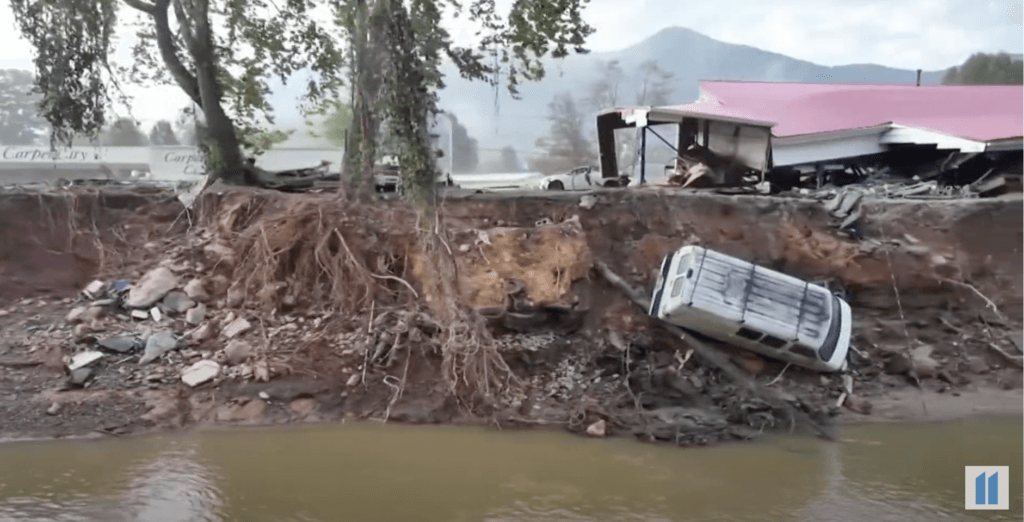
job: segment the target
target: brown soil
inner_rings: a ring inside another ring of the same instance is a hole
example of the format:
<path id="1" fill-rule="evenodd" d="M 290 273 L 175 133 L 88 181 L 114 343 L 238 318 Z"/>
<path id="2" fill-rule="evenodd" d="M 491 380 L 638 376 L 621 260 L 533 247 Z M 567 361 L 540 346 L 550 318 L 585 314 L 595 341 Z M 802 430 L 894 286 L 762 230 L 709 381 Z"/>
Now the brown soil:
<path id="1" fill-rule="evenodd" d="M 503 427 L 560 426 L 577 433 L 604 419 L 607 433 L 689 445 L 752 437 L 764 429 L 788 429 L 786 416 L 744 392 L 695 357 L 589 269 L 596 259 L 649 292 L 662 256 L 683 244 L 702 244 L 802 278 L 830 281 L 846 290 L 855 313 L 854 393 L 840 409 L 835 405 L 844 387 L 840 375 L 824 376 L 723 347 L 755 379 L 783 390 L 790 402 L 820 421 L 947 416 L 979 409 L 1021 412 L 1022 374 L 1017 362 L 1022 316 L 1021 199 L 944 202 L 866 202 L 861 242 L 836 235 L 819 204 L 804 200 L 677 193 L 669 191 L 618 191 L 601 194 L 593 209 L 579 208 L 579 197 L 568 194 L 508 198 L 491 195 L 449 199 L 444 208 L 466 300 L 478 306 L 507 305 L 506 285 L 511 278 L 522 281 L 530 305 L 558 305 L 558 313 L 542 307 L 527 324 L 492 321 L 495 345 L 517 379 L 483 409 L 452 396 L 441 372 L 441 335 L 423 303 L 414 214 L 399 205 L 352 206 L 327 195 L 296 195 L 242 190 L 205 194 L 194 213 L 186 213 L 171 194 L 134 191 L 0 194 L 0 301 L 0 437 L 66 437 L 93 433 L 124 434 L 212 424 L 264 424 L 333 421 L 348 417 L 415 423 L 484 423 Z M 159 264 L 172 269 L 183 283 L 199 277 L 210 295 L 206 320 L 212 331 L 205 339 L 179 315 L 155 322 L 131 320 L 124 311 L 106 310 L 83 323 L 65 321 L 68 311 L 86 301 L 78 294 L 92 279 L 135 281 Z M 187 340 L 155 363 L 140 366 L 138 355 L 107 355 L 83 389 L 68 386 L 62 359 L 108 336 L 170 328 Z M 201 358 L 224 362 L 227 371 L 212 382 L 191 389 L 180 381 L 181 370 Z M 249 355 L 229 365 L 223 328 L 235 318 L 246 318 L 253 326 L 239 337 Z"/>

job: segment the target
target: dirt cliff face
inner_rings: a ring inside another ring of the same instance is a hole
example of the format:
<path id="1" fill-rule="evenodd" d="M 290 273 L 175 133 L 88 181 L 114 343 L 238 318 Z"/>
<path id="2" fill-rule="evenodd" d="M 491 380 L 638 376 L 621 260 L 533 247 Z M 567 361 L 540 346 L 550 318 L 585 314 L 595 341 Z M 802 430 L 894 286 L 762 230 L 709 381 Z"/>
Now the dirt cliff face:
<path id="1" fill-rule="evenodd" d="M 798 199 L 622 190 L 599 194 L 593 206 L 570 194 L 526 196 L 478 195 L 447 200 L 442 209 L 466 302 L 511 312 L 490 321 L 498 352 L 511 369 L 510 384 L 482 411 L 450 395 L 441 356 L 442 334 L 425 305 L 415 214 L 398 204 L 350 205 L 327 195 L 297 195 L 252 191 L 205 194 L 190 214 L 170 194 L 133 191 L 50 194 L 0 194 L 0 295 L 2 299 L 0 351 L 3 433 L 60 436 L 96 431 L 124 433 L 208 423 L 274 423 L 339 419 L 348 416 L 415 422 L 478 422 L 481 414 L 505 426 L 557 425 L 581 433 L 627 434 L 686 445 L 749 437 L 758 430 L 787 425 L 781 413 L 746 394 L 689 351 L 589 269 L 593 261 L 603 261 L 632 284 L 650 292 L 663 255 L 686 244 L 699 244 L 811 281 L 825 281 L 846 292 L 855 317 L 853 390 L 839 375 L 823 376 L 721 346 L 753 378 L 785 389 L 793 405 L 824 423 L 844 411 L 847 417 L 885 417 L 881 404 L 910 385 L 933 393 L 965 394 L 980 388 L 1020 395 L 1019 355 L 1022 281 L 1021 199 L 926 202 L 865 201 L 862 207 L 862 240 L 839 236 L 819 202 Z M 115 307 L 91 305 L 78 294 L 91 281 L 135 280 L 156 266 L 168 267 L 182 282 L 196 280 L 209 294 L 201 319 L 190 323 L 182 312 L 136 320 Z M 92 369 L 83 387 L 69 391 L 62 358 L 89 349 L 113 335 L 148 336 L 165 329 L 182 338 L 177 347 L 146 366 L 133 353 L 109 354 Z M 201 360 L 217 361 L 223 370 L 209 382 L 193 388 L 181 383 L 180 372 Z M 78 306 L 86 310 L 72 319 L 67 313 Z M 514 306 L 545 309 L 531 315 Z"/>

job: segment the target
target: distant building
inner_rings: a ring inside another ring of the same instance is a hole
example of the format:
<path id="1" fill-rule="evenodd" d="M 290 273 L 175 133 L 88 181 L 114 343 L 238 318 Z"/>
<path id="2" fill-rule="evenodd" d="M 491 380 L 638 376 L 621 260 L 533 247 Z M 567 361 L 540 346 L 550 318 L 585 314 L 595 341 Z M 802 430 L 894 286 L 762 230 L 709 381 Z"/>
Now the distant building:
<path id="1" fill-rule="evenodd" d="M 797 167 L 871 157 L 905 145 L 929 147 L 934 150 L 973 153 L 1021 150 L 1024 146 L 1024 88 L 1020 86 L 950 86 L 852 85 L 746 82 L 701 82 L 699 100 L 690 104 L 662 107 L 639 107 L 607 111 L 597 117 L 602 170 L 608 176 L 618 172 L 613 130 L 617 128 L 640 127 L 646 132 L 650 126 L 673 125 L 678 129 L 675 148 L 682 151 L 694 144 L 701 145 L 717 155 L 762 172 L 781 167 Z"/>

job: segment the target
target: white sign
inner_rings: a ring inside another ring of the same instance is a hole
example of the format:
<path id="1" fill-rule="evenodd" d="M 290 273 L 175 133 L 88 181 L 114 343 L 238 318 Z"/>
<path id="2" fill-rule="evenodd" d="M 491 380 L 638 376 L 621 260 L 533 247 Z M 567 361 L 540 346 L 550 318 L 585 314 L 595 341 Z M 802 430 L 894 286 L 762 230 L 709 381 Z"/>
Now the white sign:
<path id="1" fill-rule="evenodd" d="M 0 155 L 6 162 L 57 163 L 95 163 L 101 161 L 102 155 L 99 148 L 67 148 L 51 150 L 47 147 L 19 146 L 4 146 Z"/>
<path id="2" fill-rule="evenodd" d="M 206 174 L 205 157 L 197 147 L 149 147 L 149 163 L 152 179 L 182 180 L 198 178 Z"/>

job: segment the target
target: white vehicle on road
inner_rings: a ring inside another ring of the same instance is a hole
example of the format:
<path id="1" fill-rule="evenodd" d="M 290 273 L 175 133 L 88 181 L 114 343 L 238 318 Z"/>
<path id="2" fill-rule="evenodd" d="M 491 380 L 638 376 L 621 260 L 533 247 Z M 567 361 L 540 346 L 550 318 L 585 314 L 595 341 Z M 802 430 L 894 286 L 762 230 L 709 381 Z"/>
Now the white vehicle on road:
<path id="1" fill-rule="evenodd" d="M 850 345 L 852 319 L 850 306 L 842 299 L 823 287 L 732 257 L 696 246 L 686 246 L 664 258 L 649 312 L 654 317 L 729 344 L 754 351 L 766 356 L 824 372 L 844 371 L 847 366 L 847 356 Z"/>
<path id="2" fill-rule="evenodd" d="M 539 189 L 544 190 L 570 190 L 574 191 L 591 190 L 597 188 L 607 188 L 624 187 L 629 184 L 629 178 L 624 176 L 613 178 L 603 178 L 599 167 L 593 166 L 582 166 L 574 169 L 566 173 L 553 175 L 542 178 L 539 183 Z"/>

